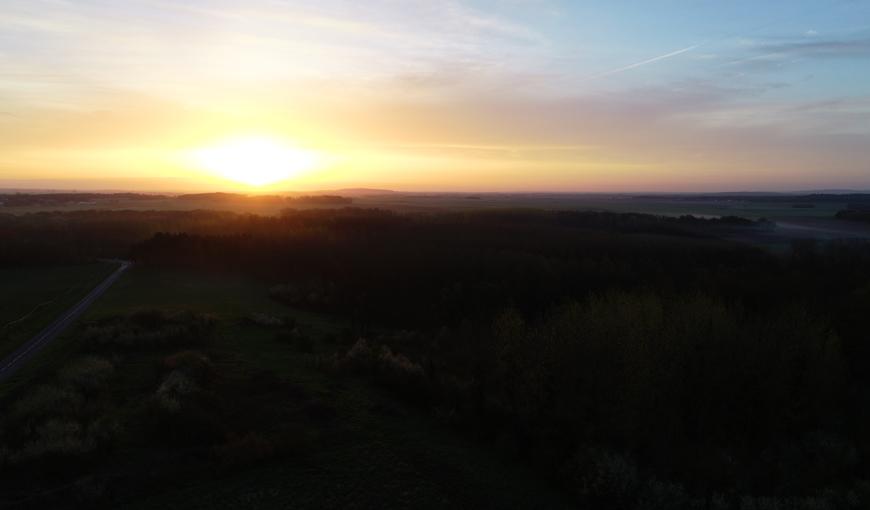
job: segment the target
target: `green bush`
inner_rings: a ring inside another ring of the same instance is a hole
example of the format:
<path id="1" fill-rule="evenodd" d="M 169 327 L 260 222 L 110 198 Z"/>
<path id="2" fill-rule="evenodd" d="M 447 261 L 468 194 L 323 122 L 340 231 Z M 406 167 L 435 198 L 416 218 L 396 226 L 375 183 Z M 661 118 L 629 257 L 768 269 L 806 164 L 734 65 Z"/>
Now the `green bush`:
<path id="1" fill-rule="evenodd" d="M 146 401 L 140 411 L 138 417 L 139 422 L 144 426 L 146 434 L 152 439 L 164 445 L 180 448 L 200 448 L 213 446 L 223 439 L 227 431 L 220 413 L 210 401 L 200 395 L 181 398 L 177 396 L 161 395 Z"/>
<path id="2" fill-rule="evenodd" d="M 652 479 L 647 482 L 641 491 L 638 497 L 638 501 L 635 508 L 638 510 L 707 510 L 705 505 L 700 501 L 689 496 L 684 487 L 679 484 Z"/>
<path id="3" fill-rule="evenodd" d="M 183 400 L 187 397 L 199 391 L 199 387 L 195 379 L 185 371 L 180 369 L 177 369 L 170 372 L 163 380 L 155 393 L 155 402 L 167 410 L 173 412 L 180 410 Z"/>
<path id="4" fill-rule="evenodd" d="M 146 310 L 133 313 L 125 317 L 117 317 L 103 320 L 90 325 L 84 330 L 83 339 L 86 344 L 99 348 L 116 347 L 139 349 L 149 349 L 177 345 L 193 345 L 205 343 L 212 339 L 217 325 L 217 319 L 214 315 L 187 311 L 171 312 L 156 310 Z"/>
<path id="5" fill-rule="evenodd" d="M 276 452 L 276 448 L 272 441 L 255 432 L 250 432 L 240 437 L 232 437 L 222 444 L 214 447 L 214 452 L 223 467 L 243 467 L 251 465 L 273 457 Z"/>
<path id="6" fill-rule="evenodd" d="M 78 359 L 62 368 L 58 376 L 59 381 L 64 384 L 70 385 L 83 391 L 92 391 L 100 388 L 112 374 L 114 370 L 114 366 L 111 362 L 103 358 L 89 356 Z"/>
<path id="7" fill-rule="evenodd" d="M 197 353 L 186 352 L 170 358 L 169 364 L 177 363 L 177 367 L 166 374 L 152 396 L 146 400 L 140 411 L 140 420 L 149 435 L 161 442 L 178 447 L 200 447 L 213 445 L 223 437 L 226 430 L 217 398 L 204 388 L 205 379 L 190 369 L 190 365 L 197 367 L 203 362 Z"/>
<path id="8" fill-rule="evenodd" d="M 588 504 L 592 508 L 632 508 L 640 488 L 640 483 L 637 466 L 633 460 L 623 454 L 594 447 L 585 447 L 578 450 L 566 467 L 566 483 L 579 501 Z"/>
<path id="9" fill-rule="evenodd" d="M 31 392 L 14 403 L 12 407 L 12 414 L 19 419 L 23 419 L 32 423 L 43 418 L 74 415 L 81 409 L 83 402 L 82 395 L 72 388 L 52 385 L 43 385 L 37 387 Z"/>
<path id="10" fill-rule="evenodd" d="M 96 443 L 93 438 L 88 436 L 80 423 L 74 421 L 53 419 L 47 421 L 35 429 L 34 437 L 13 455 L 13 461 L 17 462 L 30 460 L 48 456 L 72 456 L 85 454 L 95 449 Z"/>
<path id="11" fill-rule="evenodd" d="M 298 328 L 285 329 L 277 333 L 274 339 L 279 342 L 288 344 L 294 347 L 299 352 L 309 354 L 314 352 L 315 343 L 313 339 L 310 335 L 303 334 Z"/>
<path id="12" fill-rule="evenodd" d="M 184 350 L 165 357 L 163 360 L 163 367 L 173 371 L 178 370 L 186 374 L 196 381 L 209 381 L 214 377 L 215 373 L 214 365 L 208 357 L 200 351 L 192 350 Z"/>

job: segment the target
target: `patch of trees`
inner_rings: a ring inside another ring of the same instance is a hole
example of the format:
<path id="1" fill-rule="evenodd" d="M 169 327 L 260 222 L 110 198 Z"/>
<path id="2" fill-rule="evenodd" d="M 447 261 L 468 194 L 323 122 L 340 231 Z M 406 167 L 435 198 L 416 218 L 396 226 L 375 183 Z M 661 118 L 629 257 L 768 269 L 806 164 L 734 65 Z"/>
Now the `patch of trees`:
<path id="1" fill-rule="evenodd" d="M 539 227 L 556 236 L 559 229 L 582 229 L 615 233 L 660 234 L 682 237 L 716 237 L 731 228 L 763 227 L 762 223 L 735 218 L 704 219 L 691 217 L 671 218 L 639 214 L 555 212 L 525 210 L 425 215 L 402 215 L 389 211 L 346 208 L 322 210 L 285 210 L 277 217 L 205 210 L 177 211 L 90 210 L 66 212 L 43 212 L 20 215 L 0 215 L 0 265 L 52 263 L 91 259 L 97 257 L 126 257 L 131 246 L 146 240 L 157 233 L 182 233 L 205 236 L 248 235 L 261 239 L 354 237 L 384 235 L 389 236 L 398 229 L 418 230 L 420 239 L 430 234 L 443 238 L 456 225 L 456 237 L 478 235 L 471 230 L 493 232 L 485 235 L 490 238 L 500 230 L 525 229 L 531 239 L 538 235 L 534 231 Z M 587 233 L 587 237 L 608 235 Z"/>
<path id="2" fill-rule="evenodd" d="M 786 496 L 811 499 L 840 483 L 853 483 L 861 478 L 859 444 L 845 426 L 847 385 L 846 364 L 839 338 L 830 325 L 802 307 L 787 307 L 768 314 L 757 314 L 702 294 L 664 296 L 652 291 L 609 292 L 557 306 L 532 321 L 513 309 L 497 315 L 490 324 L 470 323 L 405 339 L 386 336 L 368 344 L 357 343 L 336 363 L 357 368 L 362 360 L 376 382 L 389 384 L 399 396 L 428 406 L 466 433 L 494 443 L 550 475 L 585 504 L 595 508 L 647 508 L 652 499 L 661 508 L 708 508 L 708 502 L 720 501 L 718 508 L 735 508 L 743 499 Z M 658 495 L 662 483 L 669 491 Z"/>
<path id="3" fill-rule="evenodd" d="M 252 218 L 243 232 L 209 235 L 182 233 L 160 233 L 132 248 L 131 257 L 142 264 L 223 272 L 242 272 L 276 283 L 273 295 L 289 304 L 342 314 L 368 325 L 433 326 L 491 314 L 508 305 L 530 312 L 540 311 L 567 298 L 609 288 L 633 288 L 644 285 L 672 288 L 707 286 L 733 287 L 735 273 L 772 264 L 770 259 L 757 250 L 705 237 L 721 225 L 742 224 L 745 220 L 713 220 L 596 213 L 513 211 L 406 216 L 386 211 L 345 209 L 337 211 L 291 211 L 279 218 Z"/>

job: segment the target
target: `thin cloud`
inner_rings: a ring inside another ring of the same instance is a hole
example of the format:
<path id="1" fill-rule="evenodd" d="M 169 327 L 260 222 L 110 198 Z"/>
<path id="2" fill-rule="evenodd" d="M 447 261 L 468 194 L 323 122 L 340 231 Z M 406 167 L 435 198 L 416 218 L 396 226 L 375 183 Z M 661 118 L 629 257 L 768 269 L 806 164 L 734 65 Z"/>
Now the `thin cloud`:
<path id="1" fill-rule="evenodd" d="M 870 58 L 870 37 L 858 39 L 851 39 L 799 40 L 786 42 L 766 43 L 755 44 L 750 48 L 750 52 L 741 57 L 722 63 L 722 67 L 739 67 L 758 70 L 769 70 L 784 63 L 804 59 Z"/>
<path id="2" fill-rule="evenodd" d="M 607 71 L 590 76 L 586 79 L 596 79 L 616 74 L 633 69 L 637 68 L 656 62 L 667 59 L 692 51 L 700 46 L 698 43 L 678 50 L 661 55 L 638 62 L 628 65 Z"/>
<path id="3" fill-rule="evenodd" d="M 794 57 L 812 57 L 816 58 L 837 57 L 870 57 L 870 37 L 865 38 L 845 40 L 820 40 L 773 44 L 766 44 L 758 47 L 757 51 L 762 54 L 773 54 Z"/>

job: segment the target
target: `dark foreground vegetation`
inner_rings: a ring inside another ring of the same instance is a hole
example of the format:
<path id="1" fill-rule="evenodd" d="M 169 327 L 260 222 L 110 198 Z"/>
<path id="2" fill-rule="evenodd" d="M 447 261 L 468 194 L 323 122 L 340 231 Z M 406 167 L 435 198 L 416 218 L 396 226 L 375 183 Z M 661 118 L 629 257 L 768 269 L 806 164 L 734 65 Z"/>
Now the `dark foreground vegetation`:
<path id="1" fill-rule="evenodd" d="M 870 506 L 870 357 L 866 318 L 870 309 L 870 245 L 857 242 L 796 242 L 785 256 L 719 239 L 738 230 L 769 228 L 767 223 L 739 219 L 666 218 L 647 215 L 516 210 L 408 215 L 376 210 L 286 210 L 277 218 L 212 212 L 87 212 L 0 217 L 2 265 L 51 264 L 111 256 L 131 257 L 141 272 L 243 276 L 262 283 L 277 306 L 330 318 L 340 326 L 321 336 L 294 318 L 265 313 L 245 316 L 233 341 L 221 340 L 219 314 L 152 310 L 88 320 L 75 334 L 75 354 L 53 373 L 3 395 L 0 423 L 0 484 L 15 479 L 18 505 L 72 504 L 57 487 L 73 487 L 78 501 L 107 505 L 167 483 L 154 466 L 168 464 L 176 479 L 197 480 L 228 469 L 245 471 L 278 459 L 298 459 L 343 438 L 342 407 L 334 397 L 293 386 L 276 368 L 227 370 L 254 330 L 306 362 L 302 365 L 331 383 L 372 388 L 397 406 L 499 458 L 504 465 L 524 466 L 559 496 L 552 498 L 542 490 L 538 504 L 514 502 L 514 506 L 643 509 L 778 509 L 865 508 Z M 502 495 L 482 494 L 467 506 L 506 507 Z M 450 507 L 421 495 L 410 507 Z"/>

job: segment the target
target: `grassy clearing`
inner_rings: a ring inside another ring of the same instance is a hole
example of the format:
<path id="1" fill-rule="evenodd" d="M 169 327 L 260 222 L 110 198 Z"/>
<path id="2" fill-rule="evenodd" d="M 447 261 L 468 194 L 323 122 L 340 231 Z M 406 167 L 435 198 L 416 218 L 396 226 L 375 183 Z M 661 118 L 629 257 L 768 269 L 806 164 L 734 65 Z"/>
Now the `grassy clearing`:
<path id="1" fill-rule="evenodd" d="M 12 268 L 0 268 L 0 357 L 5 356 L 39 331 L 85 295 L 114 270 L 117 265 L 110 263 L 94 263 L 88 264 L 52 267 Z"/>

